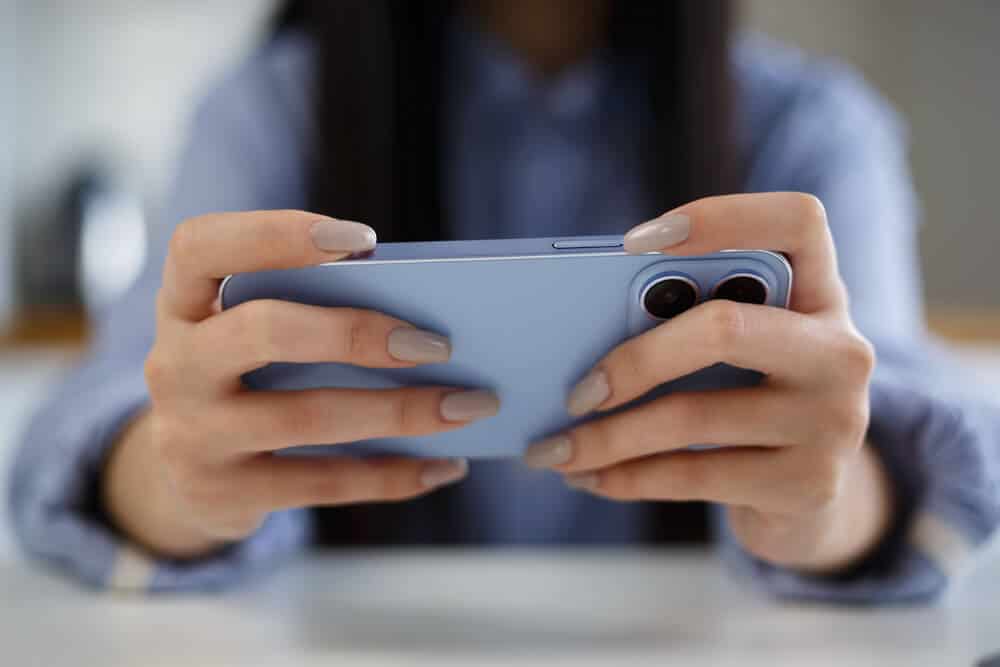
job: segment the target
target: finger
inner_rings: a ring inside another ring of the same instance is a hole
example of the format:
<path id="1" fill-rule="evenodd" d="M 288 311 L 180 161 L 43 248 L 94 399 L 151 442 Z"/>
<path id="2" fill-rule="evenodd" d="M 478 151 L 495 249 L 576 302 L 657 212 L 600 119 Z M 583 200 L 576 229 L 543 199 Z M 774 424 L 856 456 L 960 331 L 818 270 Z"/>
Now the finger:
<path id="1" fill-rule="evenodd" d="M 630 230 L 625 238 L 626 251 L 638 253 L 668 249 L 671 255 L 699 255 L 726 249 L 763 249 L 781 252 L 788 256 L 795 272 L 791 295 L 791 305 L 794 310 L 807 313 L 846 308 L 846 295 L 838 272 L 835 248 L 822 202 L 812 195 L 790 192 L 776 192 L 712 197 L 698 200 Z"/>
<path id="2" fill-rule="evenodd" d="M 174 316 L 190 320 L 200 320 L 212 314 L 212 304 L 217 295 L 220 280 L 229 274 L 255 271 L 302 267 L 336 260 L 353 253 L 371 250 L 376 244 L 375 232 L 369 227 L 358 223 L 338 220 L 300 211 L 256 211 L 245 213 L 228 213 L 212 214 L 186 220 L 177 227 L 171 239 L 160 297 L 160 307 Z"/>
<path id="3" fill-rule="evenodd" d="M 446 337 L 416 328 L 404 321 L 373 311 L 348 308 L 328 308 L 275 300 L 256 300 L 246 302 L 201 322 L 194 326 L 190 348 L 195 357 L 192 362 L 215 378 L 231 378 L 273 362 L 340 362 L 369 367 L 401 368 L 423 363 L 438 363 L 447 361 L 452 350 Z"/>
<path id="4" fill-rule="evenodd" d="M 262 512 L 305 507 L 340 505 L 368 502 L 400 501 L 413 498 L 462 479 L 467 475 L 468 466 L 464 460 L 420 460 L 395 457 L 372 459 L 357 459 L 334 457 L 279 457 L 267 455 L 255 458 L 242 466 L 236 477 L 234 487 L 243 489 L 249 498 L 248 502 L 256 504 Z"/>
<path id="5" fill-rule="evenodd" d="M 610 409 L 640 396 L 656 386 L 718 363 L 756 370 L 767 375 L 771 384 L 791 383 L 806 386 L 837 386 L 866 372 L 873 362 L 870 346 L 859 336 L 841 327 L 832 327 L 823 320 L 776 308 L 718 300 L 700 305 L 616 347 L 570 392 L 566 408 L 577 417 L 596 409 Z"/>
<path id="6" fill-rule="evenodd" d="M 532 467 L 552 467 L 561 472 L 574 473 L 602 468 L 629 460 L 683 449 L 692 445 L 748 446 L 782 446 L 805 441 L 811 435 L 810 411 L 798 401 L 789 401 L 788 392 L 763 388 L 708 392 L 678 393 L 665 396 L 627 411 L 587 422 L 566 432 L 532 445 L 526 454 L 525 462 Z"/>
<path id="7" fill-rule="evenodd" d="M 567 483 L 576 488 L 609 498 L 621 500 L 693 501 L 698 500 L 753 508 L 766 512 L 787 515 L 819 506 L 837 493 L 839 463 L 829 458 L 829 453 L 813 451 L 803 447 L 791 447 L 780 449 L 733 448 L 693 452 L 678 452 L 630 461 L 597 471 L 585 472 L 567 477 Z"/>
<path id="8" fill-rule="evenodd" d="M 457 429 L 469 423 L 495 415 L 500 407 L 497 397 L 489 391 L 434 387 L 409 387 L 397 389 L 322 389 L 299 391 L 245 392 L 219 404 L 218 410 L 206 415 L 206 421 L 214 422 L 227 436 L 219 442 L 231 442 L 230 446 L 220 446 L 220 454 L 250 451 L 270 451 L 298 445 L 340 444 L 375 438 L 417 436 Z"/>

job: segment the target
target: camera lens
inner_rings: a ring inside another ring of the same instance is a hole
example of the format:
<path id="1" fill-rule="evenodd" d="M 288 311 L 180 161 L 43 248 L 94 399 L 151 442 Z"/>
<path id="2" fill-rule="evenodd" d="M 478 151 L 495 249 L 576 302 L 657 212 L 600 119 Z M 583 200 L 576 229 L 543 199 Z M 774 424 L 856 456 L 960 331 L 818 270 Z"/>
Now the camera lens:
<path id="1" fill-rule="evenodd" d="M 647 313 L 653 317 L 660 319 L 669 319 L 678 315 L 694 306 L 698 298 L 698 288 L 690 279 L 676 276 L 658 278 L 645 288 L 642 297 L 642 304 Z"/>
<path id="2" fill-rule="evenodd" d="M 768 293 L 768 288 L 764 281 L 759 277 L 747 274 L 740 274 L 725 279 L 717 285 L 713 291 L 712 298 L 729 300 L 737 302 L 762 305 L 767 301 Z"/>

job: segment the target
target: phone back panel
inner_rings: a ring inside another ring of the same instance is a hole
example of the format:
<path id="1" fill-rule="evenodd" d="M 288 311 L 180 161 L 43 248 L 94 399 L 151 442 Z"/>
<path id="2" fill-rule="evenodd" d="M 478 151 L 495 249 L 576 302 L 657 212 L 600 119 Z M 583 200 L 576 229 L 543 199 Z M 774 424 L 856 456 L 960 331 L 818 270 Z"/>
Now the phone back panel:
<path id="1" fill-rule="evenodd" d="M 289 390 L 329 387 L 382 388 L 430 384 L 493 389 L 501 398 L 500 414 L 454 431 L 427 436 L 368 440 L 347 445 L 302 448 L 298 453 L 363 455 L 389 453 L 425 457 L 499 458 L 520 456 L 530 442 L 564 429 L 574 422 L 565 411 L 565 399 L 572 386 L 606 353 L 620 343 L 662 322 L 647 315 L 641 305 L 642 289 L 662 274 L 675 274 L 697 283 L 703 302 L 717 283 L 732 274 L 752 273 L 768 283 L 768 305 L 785 307 L 792 275 L 782 256 L 762 251 L 731 251 L 694 258 L 673 258 L 662 254 L 627 255 L 619 249 L 553 249 L 554 239 L 521 239 L 513 241 L 448 242 L 382 245 L 369 257 L 301 269 L 233 275 L 223 283 L 221 298 L 224 309 L 252 299 L 282 299 L 322 306 L 372 308 L 450 337 L 453 350 L 450 362 L 405 369 L 369 369 L 334 363 L 306 364 L 275 363 L 243 376 L 250 389 Z M 752 385 L 760 380 L 757 373 L 718 364 L 655 389 L 640 401 L 671 391 L 692 391 Z M 608 238 L 591 237 L 597 244 Z"/>

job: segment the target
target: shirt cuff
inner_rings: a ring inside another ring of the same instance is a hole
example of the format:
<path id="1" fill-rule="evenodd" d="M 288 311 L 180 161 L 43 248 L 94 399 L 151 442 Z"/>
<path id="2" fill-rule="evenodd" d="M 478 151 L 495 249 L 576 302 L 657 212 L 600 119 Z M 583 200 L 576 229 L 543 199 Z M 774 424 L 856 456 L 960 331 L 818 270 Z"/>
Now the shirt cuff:
<path id="1" fill-rule="evenodd" d="M 253 536 L 199 560 L 173 561 L 153 558 L 118 534 L 99 506 L 99 482 L 106 455 L 123 427 L 149 402 L 144 377 L 140 372 L 104 377 L 98 388 L 81 378 L 88 387 L 85 395 L 67 396 L 63 391 L 34 419 L 15 462 L 10 489 L 10 505 L 14 529 L 27 552 L 97 588 L 148 592 L 219 589 L 270 569 L 303 546 L 309 539 L 309 519 L 305 511 L 290 511 L 272 514 Z M 67 391 L 71 393 L 75 384 L 71 379 Z M 74 410 L 65 410 L 71 402 Z"/>
<path id="2" fill-rule="evenodd" d="M 723 526 L 721 538 L 723 557 L 732 570 L 746 577 L 769 593 L 783 599 L 859 605 L 883 605 L 927 602 L 940 596 L 947 586 L 948 577 L 941 567 L 920 548 L 896 536 L 891 537 L 863 562 L 845 572 L 834 575 L 816 575 L 803 573 L 771 564 L 753 556 L 741 547 L 727 526 Z"/>
<path id="3" fill-rule="evenodd" d="M 969 564 L 981 545 L 990 537 L 1000 520 L 997 489 L 994 433 L 998 417 L 995 407 L 936 397 L 911 385 L 877 380 L 872 385 L 872 421 L 868 438 L 879 454 L 893 482 L 896 498 L 896 519 L 888 535 L 868 557 L 848 571 L 831 576 L 809 575 L 770 564 L 745 552 L 722 519 L 718 522 L 724 557 L 737 572 L 746 574 L 768 591 L 782 598 L 858 604 L 901 604 L 933 601 L 945 593 L 949 585 Z"/>

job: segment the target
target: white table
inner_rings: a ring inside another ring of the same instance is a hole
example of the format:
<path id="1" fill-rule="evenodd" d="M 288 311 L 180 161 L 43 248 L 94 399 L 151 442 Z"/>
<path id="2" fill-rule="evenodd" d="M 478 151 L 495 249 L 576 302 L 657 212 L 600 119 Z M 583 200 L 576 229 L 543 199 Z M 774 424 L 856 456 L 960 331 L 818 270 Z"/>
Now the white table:
<path id="1" fill-rule="evenodd" d="M 2 665 L 200 666 L 243 665 L 593 665 L 817 666 L 971 666 L 988 653 L 1000 653 L 1000 564 L 982 569 L 947 606 L 886 610 L 776 604 L 731 579 L 708 551 L 506 551 L 355 553 L 311 556 L 245 590 L 216 596 L 143 598 L 90 593 L 59 577 L 7 562 L 0 566 Z"/>

